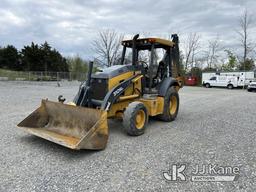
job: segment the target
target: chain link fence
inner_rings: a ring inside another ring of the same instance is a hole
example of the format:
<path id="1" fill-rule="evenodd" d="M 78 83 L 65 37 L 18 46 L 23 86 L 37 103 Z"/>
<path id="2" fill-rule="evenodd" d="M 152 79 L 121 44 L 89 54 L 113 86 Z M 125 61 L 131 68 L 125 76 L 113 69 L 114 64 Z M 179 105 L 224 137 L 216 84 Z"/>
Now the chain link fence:
<path id="1" fill-rule="evenodd" d="M 4 73 L 0 73 L 0 80 L 22 81 L 62 81 L 64 80 L 73 81 L 75 80 L 82 81 L 86 80 L 86 73 L 74 72 L 46 72 L 30 71 L 26 72 L 22 71 L 13 71 L 7 72 L 5 71 Z"/>

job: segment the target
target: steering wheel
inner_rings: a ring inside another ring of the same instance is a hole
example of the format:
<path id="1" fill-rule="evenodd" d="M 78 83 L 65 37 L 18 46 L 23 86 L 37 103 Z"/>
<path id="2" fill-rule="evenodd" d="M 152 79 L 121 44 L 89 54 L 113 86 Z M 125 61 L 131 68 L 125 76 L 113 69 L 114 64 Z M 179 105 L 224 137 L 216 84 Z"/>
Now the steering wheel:
<path id="1" fill-rule="evenodd" d="M 139 65 L 141 63 L 146 70 L 150 67 L 148 66 L 147 62 L 141 60 L 139 61 L 138 62 Z"/>

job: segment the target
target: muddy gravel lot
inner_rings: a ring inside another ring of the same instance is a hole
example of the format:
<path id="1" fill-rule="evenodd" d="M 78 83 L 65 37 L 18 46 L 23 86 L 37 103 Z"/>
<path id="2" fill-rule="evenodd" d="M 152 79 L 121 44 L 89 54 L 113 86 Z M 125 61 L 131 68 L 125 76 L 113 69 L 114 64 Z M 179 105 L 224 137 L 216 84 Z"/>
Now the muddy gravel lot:
<path id="1" fill-rule="evenodd" d="M 62 94 L 68 100 L 72 100 L 78 89 L 79 82 L 62 82 L 59 88 L 56 82 L 49 83 L 37 82 L 0 82 L 0 99 L 1 103 L 0 112 L 0 130 L 1 134 L 0 141 L 0 191 L 7 192 L 18 191 L 22 192 L 31 191 L 256 191 L 256 93 L 249 93 L 244 90 L 232 90 L 212 88 L 208 89 L 199 87 L 184 87 L 180 92 L 180 109 L 176 121 L 169 123 L 161 122 L 154 119 L 150 119 L 148 127 L 144 135 L 137 137 L 130 137 L 123 132 L 121 120 L 109 120 L 110 135 L 107 149 L 100 151 L 73 151 L 37 137 L 27 134 L 15 126 L 38 106 L 42 98 L 49 98 L 49 100 L 57 100 L 58 95 Z M 192 174 L 198 166 L 211 165 L 218 167 L 235 167 L 239 169 L 235 181 L 192 181 Z M 174 163 L 178 166 L 185 165 L 186 169 L 180 173 L 186 177 L 184 182 L 178 175 L 178 181 L 167 181 L 164 177 L 164 172 L 173 179 Z"/>

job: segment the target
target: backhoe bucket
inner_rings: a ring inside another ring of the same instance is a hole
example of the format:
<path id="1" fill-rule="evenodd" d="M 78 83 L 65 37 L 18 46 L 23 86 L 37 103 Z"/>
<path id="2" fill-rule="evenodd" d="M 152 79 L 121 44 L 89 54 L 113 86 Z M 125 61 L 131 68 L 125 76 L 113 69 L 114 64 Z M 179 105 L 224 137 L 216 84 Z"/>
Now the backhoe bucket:
<path id="1" fill-rule="evenodd" d="M 32 134 L 53 142 L 64 146 L 73 149 L 88 149 L 97 150 L 104 149 L 106 146 L 108 138 L 107 112 L 96 109 L 75 106 L 64 104 L 57 102 L 53 102 L 46 100 L 42 100 L 41 106 L 32 113 L 17 125 L 26 131 Z"/>

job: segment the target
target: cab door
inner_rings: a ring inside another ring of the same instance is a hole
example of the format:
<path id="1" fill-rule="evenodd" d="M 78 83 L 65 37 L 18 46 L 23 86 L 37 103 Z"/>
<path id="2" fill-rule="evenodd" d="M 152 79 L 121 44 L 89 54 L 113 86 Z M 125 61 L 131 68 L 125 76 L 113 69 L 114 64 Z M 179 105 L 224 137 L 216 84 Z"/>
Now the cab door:
<path id="1" fill-rule="evenodd" d="M 210 85 L 213 86 L 217 86 L 217 78 L 218 77 L 214 76 L 210 78 L 209 81 Z"/>

